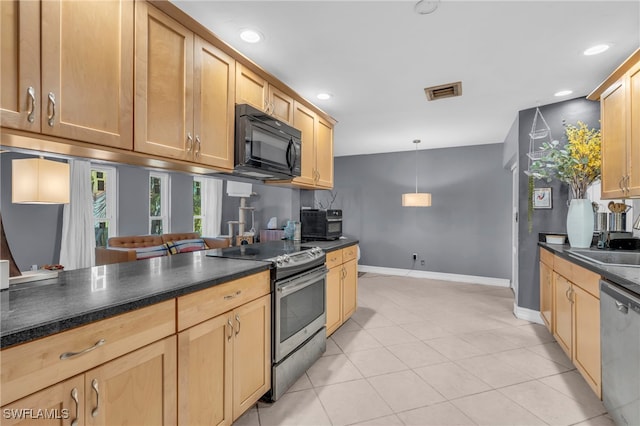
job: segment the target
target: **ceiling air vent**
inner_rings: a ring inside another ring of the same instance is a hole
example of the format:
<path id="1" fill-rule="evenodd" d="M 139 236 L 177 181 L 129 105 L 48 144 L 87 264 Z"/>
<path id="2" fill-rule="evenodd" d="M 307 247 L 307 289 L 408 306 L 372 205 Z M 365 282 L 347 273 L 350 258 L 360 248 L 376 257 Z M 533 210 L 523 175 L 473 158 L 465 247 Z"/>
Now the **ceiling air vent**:
<path id="1" fill-rule="evenodd" d="M 424 89 L 426 95 L 428 100 L 431 101 L 442 99 L 444 98 L 460 96 L 462 95 L 462 84 L 459 80 L 459 82 L 452 83 L 436 86 L 428 87 Z"/>

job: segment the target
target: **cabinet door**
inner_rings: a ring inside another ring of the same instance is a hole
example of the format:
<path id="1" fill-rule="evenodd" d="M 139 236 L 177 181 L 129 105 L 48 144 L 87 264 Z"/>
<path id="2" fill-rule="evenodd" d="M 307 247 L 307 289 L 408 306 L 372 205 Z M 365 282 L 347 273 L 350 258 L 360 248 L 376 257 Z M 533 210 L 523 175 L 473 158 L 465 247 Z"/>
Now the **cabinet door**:
<path id="1" fill-rule="evenodd" d="M 132 352 L 85 373 L 85 389 L 86 421 L 87 425 L 172 425 L 176 423 L 177 379 L 176 362 L 176 337 L 172 336 Z"/>
<path id="2" fill-rule="evenodd" d="M 287 95 L 274 86 L 269 85 L 268 94 L 269 113 L 273 116 L 289 124 L 293 123 L 293 117 L 294 103 L 293 98 Z"/>
<path id="3" fill-rule="evenodd" d="M 294 127 L 301 131 L 301 176 L 295 178 L 293 182 L 313 186 L 315 182 L 315 156 L 316 122 L 317 124 L 316 115 L 312 111 L 299 103 L 294 102 L 293 123 Z"/>
<path id="4" fill-rule="evenodd" d="M 342 288 L 343 292 L 342 303 L 342 322 L 346 321 L 355 311 L 357 307 L 357 267 L 356 260 L 351 260 L 343 264 L 344 275 L 343 276 L 343 284 Z"/>
<path id="5" fill-rule="evenodd" d="M 193 96 L 192 92 L 193 78 L 193 33 L 147 3 L 142 1 L 136 3 L 136 63 L 135 80 L 136 88 L 135 109 L 136 119 L 134 149 L 141 152 L 179 159 L 189 158 L 193 149 Z"/>
<path id="6" fill-rule="evenodd" d="M 240 64 L 236 63 L 236 104 L 248 104 L 254 106 L 255 108 L 265 111 L 267 106 L 268 83 L 261 77 Z"/>
<path id="7" fill-rule="evenodd" d="M 133 61 L 134 55 L 133 32 L 133 0 L 113 0 L 96 2 L 70 1 L 42 1 L 42 73 L 41 112 L 42 118 L 41 131 L 47 134 L 114 147 L 131 149 L 133 145 Z"/>
<path id="8" fill-rule="evenodd" d="M 333 130 L 332 125 L 320 118 L 318 122 L 316 148 L 316 162 L 317 176 L 316 185 L 320 187 L 329 189 L 333 188 Z"/>
<path id="9" fill-rule="evenodd" d="M 629 153 L 628 157 L 627 172 L 629 176 L 627 184 L 629 192 L 627 196 L 640 196 L 640 103 L 640 62 L 629 71 L 629 91 L 630 101 L 628 118 L 631 124 L 628 146 Z"/>
<path id="10" fill-rule="evenodd" d="M 552 331 L 552 283 L 553 271 L 549 266 L 542 262 L 539 263 L 540 275 L 540 312 L 543 320 L 549 331 Z"/>
<path id="11" fill-rule="evenodd" d="M 601 98 L 601 122 L 602 144 L 602 178 L 601 195 L 602 199 L 625 197 L 622 188 L 622 182 L 626 167 L 626 142 L 627 138 L 626 109 L 626 85 L 622 79 L 604 93 Z"/>
<path id="12" fill-rule="evenodd" d="M 234 334 L 233 359 L 233 421 L 238 418 L 263 395 L 270 389 L 271 381 L 271 295 L 266 295 L 238 308 L 233 312 Z"/>
<path id="13" fill-rule="evenodd" d="M 560 275 L 554 273 L 554 295 L 553 299 L 554 307 L 552 315 L 554 319 L 553 325 L 554 325 L 553 334 L 558 343 L 570 359 L 572 359 L 572 305 L 570 295 L 572 287 L 570 282 Z"/>
<path id="14" fill-rule="evenodd" d="M 234 102 L 235 80 L 235 60 L 199 37 L 195 37 L 194 66 L 194 139 L 193 157 L 195 161 L 222 169 L 231 170 L 234 164 Z"/>
<path id="15" fill-rule="evenodd" d="M 572 298 L 574 306 L 574 327 L 573 331 L 574 341 L 574 362 L 588 383 L 592 388 L 598 397 L 601 397 L 601 362 L 600 339 L 600 300 L 579 287 L 574 285 Z"/>
<path id="16" fill-rule="evenodd" d="M 182 425 L 227 425 L 232 423 L 231 391 L 232 387 L 232 351 L 233 325 L 231 313 L 219 316 L 188 329 L 178 334 L 178 423 Z"/>
<path id="17" fill-rule="evenodd" d="M 342 280 L 343 266 L 339 265 L 329 269 L 326 279 L 326 330 L 327 336 L 331 335 L 342 323 Z"/>
<path id="18" fill-rule="evenodd" d="M 32 1 L 4 0 L 0 2 L 1 36 L 1 43 L 0 76 L 2 89 L 0 95 L 0 124 L 5 127 L 21 129 L 36 132 L 40 131 L 40 6 L 40 2 Z"/>
<path id="19" fill-rule="evenodd" d="M 2 424 L 6 426 L 21 425 L 25 426 L 34 424 L 46 426 L 70 426 L 75 420 L 84 425 L 84 375 L 79 375 L 35 393 L 6 406 L 2 407 Z"/>

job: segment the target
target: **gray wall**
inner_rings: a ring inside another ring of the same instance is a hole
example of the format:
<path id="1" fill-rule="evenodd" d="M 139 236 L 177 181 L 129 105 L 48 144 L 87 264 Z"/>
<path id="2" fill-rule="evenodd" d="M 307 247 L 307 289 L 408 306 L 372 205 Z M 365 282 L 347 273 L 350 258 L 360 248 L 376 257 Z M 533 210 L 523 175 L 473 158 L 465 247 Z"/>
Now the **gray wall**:
<path id="1" fill-rule="evenodd" d="M 440 149 L 369 155 L 340 157 L 335 158 L 335 183 L 336 201 L 333 207 L 344 209 L 344 233 L 360 240 L 362 265 L 421 270 L 510 279 L 510 234 L 511 176 L 502 166 L 502 144 L 476 146 Z M 419 192 L 432 192 L 432 206 L 427 208 L 401 207 L 401 194 L 415 191 L 415 159 L 417 154 L 419 167 Z M 326 199 L 329 194 L 325 191 L 317 191 L 316 198 Z M 419 253 L 419 260 L 413 265 L 412 252 Z M 420 266 L 420 260 L 425 260 L 425 266 Z"/>
<path id="2" fill-rule="evenodd" d="M 552 210 L 534 210 L 532 233 L 528 231 L 527 211 L 528 191 L 528 178 L 523 172 L 528 169 L 529 136 L 535 113 L 535 108 L 519 111 L 519 214 L 521 219 L 519 223 L 518 274 L 518 306 L 534 310 L 539 310 L 539 255 L 537 243 L 539 233 L 566 233 L 566 222 L 568 194 L 568 186 L 555 180 L 549 183 L 543 180 L 536 180 L 534 187 L 552 187 Z M 598 102 L 589 101 L 584 98 L 575 99 L 540 107 L 541 112 L 550 128 L 553 138 L 558 140 L 562 143 L 566 142 L 563 122 L 569 124 L 576 125 L 578 120 L 585 122 L 591 128 L 600 128 L 600 106 Z"/>
<path id="3" fill-rule="evenodd" d="M 29 270 L 31 265 L 55 264 L 59 262 L 60 241 L 61 237 L 63 205 L 31 205 L 11 204 L 11 189 L 12 159 L 33 158 L 32 156 L 9 152 L 0 154 L 0 207 L 6 238 L 19 270 Z"/>

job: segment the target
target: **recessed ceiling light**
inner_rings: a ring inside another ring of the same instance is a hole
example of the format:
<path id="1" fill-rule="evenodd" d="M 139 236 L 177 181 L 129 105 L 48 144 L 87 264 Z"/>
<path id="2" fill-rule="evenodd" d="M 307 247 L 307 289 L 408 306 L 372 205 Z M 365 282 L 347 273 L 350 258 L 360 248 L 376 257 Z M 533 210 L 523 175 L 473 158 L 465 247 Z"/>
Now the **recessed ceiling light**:
<path id="1" fill-rule="evenodd" d="M 316 95 L 319 100 L 327 100 L 332 98 L 332 95 L 329 93 L 320 93 Z"/>
<path id="2" fill-rule="evenodd" d="M 589 56 L 599 54 L 604 52 L 609 49 L 610 46 L 606 44 L 601 44 L 590 47 L 583 52 L 583 54 Z"/>
<path id="3" fill-rule="evenodd" d="M 569 95 L 573 93 L 571 90 L 561 90 L 563 91 L 556 92 L 553 96 L 560 97 Z"/>
<path id="4" fill-rule="evenodd" d="M 263 38 L 262 34 L 258 31 L 249 29 L 244 29 L 240 34 L 240 38 L 244 41 L 250 43 L 256 43 L 260 42 Z"/>

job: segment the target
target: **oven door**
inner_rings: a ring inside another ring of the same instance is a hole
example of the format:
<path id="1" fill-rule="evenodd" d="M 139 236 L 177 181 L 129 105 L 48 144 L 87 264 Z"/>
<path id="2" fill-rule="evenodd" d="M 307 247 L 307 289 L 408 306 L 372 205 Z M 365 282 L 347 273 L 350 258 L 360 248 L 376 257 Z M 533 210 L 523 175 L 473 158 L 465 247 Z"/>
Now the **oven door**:
<path id="1" fill-rule="evenodd" d="M 275 338 L 274 360 L 276 363 L 280 361 L 311 337 L 325 325 L 325 285 L 327 269 L 322 266 L 307 272 L 276 283 L 274 332 Z"/>

